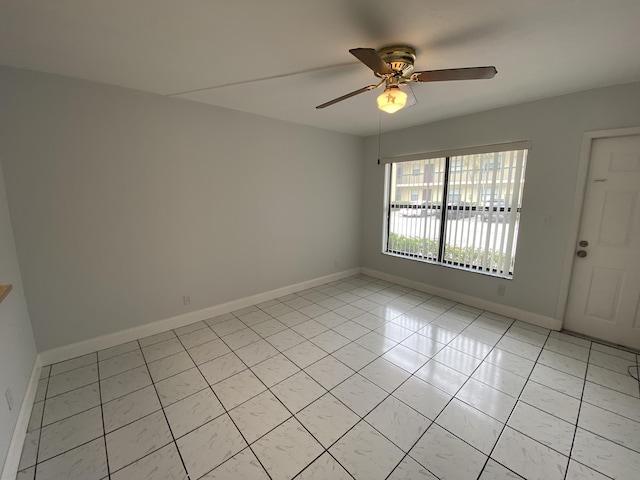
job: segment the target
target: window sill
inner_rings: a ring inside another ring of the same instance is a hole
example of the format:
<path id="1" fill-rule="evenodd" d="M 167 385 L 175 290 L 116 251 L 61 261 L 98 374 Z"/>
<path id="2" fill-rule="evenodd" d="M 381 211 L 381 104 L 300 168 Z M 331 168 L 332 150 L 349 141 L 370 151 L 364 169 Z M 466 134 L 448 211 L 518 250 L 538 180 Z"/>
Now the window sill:
<path id="1" fill-rule="evenodd" d="M 435 266 L 458 270 L 474 274 L 503 279 L 508 281 L 513 280 L 513 274 L 503 275 L 484 270 L 482 269 L 445 262 L 440 262 L 426 258 L 417 256 L 405 255 L 382 250 L 381 254 L 393 257 Z"/>
<path id="2" fill-rule="evenodd" d="M 0 285 L 0 302 L 2 302 L 7 295 L 11 290 L 12 289 L 12 285 L 11 284 L 7 284 L 5 285 Z"/>

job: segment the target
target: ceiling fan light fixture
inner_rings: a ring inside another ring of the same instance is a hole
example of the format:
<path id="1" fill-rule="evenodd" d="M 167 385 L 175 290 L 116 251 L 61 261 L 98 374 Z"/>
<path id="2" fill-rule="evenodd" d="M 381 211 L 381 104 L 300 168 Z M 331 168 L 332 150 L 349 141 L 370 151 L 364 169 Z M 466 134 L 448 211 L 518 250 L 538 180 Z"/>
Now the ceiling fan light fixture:
<path id="1" fill-rule="evenodd" d="M 385 91 L 377 97 L 377 105 L 380 110 L 390 114 L 396 112 L 405 107 L 407 100 L 407 94 L 401 90 L 398 86 L 390 86 L 385 89 Z"/>

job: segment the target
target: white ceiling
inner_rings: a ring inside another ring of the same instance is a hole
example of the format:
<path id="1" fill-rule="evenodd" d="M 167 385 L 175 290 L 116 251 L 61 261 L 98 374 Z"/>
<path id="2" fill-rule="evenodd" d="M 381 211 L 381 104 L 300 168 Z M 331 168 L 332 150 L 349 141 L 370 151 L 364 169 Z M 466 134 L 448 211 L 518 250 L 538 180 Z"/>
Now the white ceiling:
<path id="1" fill-rule="evenodd" d="M 392 130 L 496 107 L 588 89 L 640 80 L 640 0 L 135 0 L 0 0 L 0 64 L 79 78 L 205 103 L 357 135 L 376 134 L 381 121 L 383 130 Z M 354 47 L 378 48 L 399 43 L 412 45 L 417 51 L 416 70 L 495 65 L 499 74 L 491 80 L 419 84 L 412 85 L 419 104 L 392 115 L 379 114 L 374 101 L 379 91 L 368 92 L 320 111 L 314 106 L 376 81 L 371 71 L 347 52 Z"/>

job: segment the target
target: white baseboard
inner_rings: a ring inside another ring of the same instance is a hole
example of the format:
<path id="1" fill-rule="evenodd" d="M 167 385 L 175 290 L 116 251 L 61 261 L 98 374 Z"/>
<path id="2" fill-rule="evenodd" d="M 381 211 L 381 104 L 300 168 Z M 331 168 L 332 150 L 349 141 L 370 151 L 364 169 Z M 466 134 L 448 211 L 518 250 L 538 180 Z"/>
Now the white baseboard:
<path id="1" fill-rule="evenodd" d="M 562 320 L 534 313 L 449 290 L 363 267 L 347 270 L 269 291 L 188 313 L 105 335 L 39 353 L 42 365 L 47 365 L 115 346 L 124 343 L 207 319 L 313 287 L 361 273 L 428 293 L 459 302 L 549 329 L 560 330 L 562 326 Z"/>
<path id="2" fill-rule="evenodd" d="M 87 354 L 152 335 L 224 314 L 320 285 L 345 278 L 360 273 L 362 269 L 358 267 L 269 291 L 221 304 L 169 318 L 160 320 L 143 325 L 96 337 L 72 344 L 39 353 L 43 365 L 47 365 Z"/>
<path id="3" fill-rule="evenodd" d="M 37 354 L 33 367 L 27 388 L 23 399 L 7 454 L 2 472 L 1 480 L 15 480 L 18 469 L 23 446 L 25 439 L 38 385 L 42 363 L 39 355 Z"/>
<path id="4" fill-rule="evenodd" d="M 561 330 L 562 326 L 562 320 L 530 312 L 457 292 L 393 275 L 363 267 L 360 271 L 364 274 L 421 291 L 462 303 L 508 317 L 523 321 L 528 323 L 553 330 Z"/>

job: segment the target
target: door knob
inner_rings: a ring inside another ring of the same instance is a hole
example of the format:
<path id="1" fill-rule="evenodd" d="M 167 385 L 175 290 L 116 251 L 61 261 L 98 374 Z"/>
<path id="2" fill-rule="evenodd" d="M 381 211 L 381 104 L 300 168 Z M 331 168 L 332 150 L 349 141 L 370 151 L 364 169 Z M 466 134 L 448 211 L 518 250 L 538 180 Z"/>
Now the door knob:
<path id="1" fill-rule="evenodd" d="M 577 256 L 581 258 L 583 258 L 587 256 L 587 252 L 583 250 L 579 250 L 578 252 L 577 250 Z"/>

